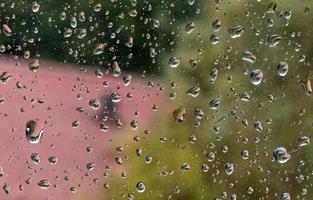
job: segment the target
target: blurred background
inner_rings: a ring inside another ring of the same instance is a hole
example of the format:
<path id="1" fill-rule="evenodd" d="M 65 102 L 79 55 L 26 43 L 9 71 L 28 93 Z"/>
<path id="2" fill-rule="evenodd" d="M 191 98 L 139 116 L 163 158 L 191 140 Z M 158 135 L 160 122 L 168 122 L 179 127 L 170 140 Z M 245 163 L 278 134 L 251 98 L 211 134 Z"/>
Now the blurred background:
<path id="1" fill-rule="evenodd" d="M 0 195 L 1 199 L 144 199 L 252 199 L 313 199 L 312 181 L 313 167 L 310 141 L 313 123 L 312 90 L 311 86 L 312 38 L 312 2 L 308 0 L 299 1 L 235 0 L 138 0 L 34 1 L 12 0 L 0 2 L 1 27 L 0 42 L 1 61 L 0 66 L 1 124 L 3 128 L 1 149 L 4 153 L 0 161 L 3 171 L 0 181 L 4 190 Z M 34 119 L 46 132 L 39 144 L 29 144 L 25 138 L 25 124 Z M 36 151 L 44 160 L 55 154 L 59 161 L 53 167 L 47 162 L 36 163 L 31 156 Z M 278 156 L 277 147 L 282 147 L 288 151 Z M 48 179 L 49 186 L 40 186 L 39 181 Z"/>

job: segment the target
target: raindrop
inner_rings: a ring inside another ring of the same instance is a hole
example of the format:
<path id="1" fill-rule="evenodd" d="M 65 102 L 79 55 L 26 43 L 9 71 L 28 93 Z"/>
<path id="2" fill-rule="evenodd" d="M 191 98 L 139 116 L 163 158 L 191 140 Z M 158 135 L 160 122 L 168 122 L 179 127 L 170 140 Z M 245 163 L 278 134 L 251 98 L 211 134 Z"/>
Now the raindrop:
<path id="1" fill-rule="evenodd" d="M 285 62 L 280 62 L 278 66 L 277 67 L 277 74 L 282 77 L 286 76 L 288 71 L 288 64 Z"/>
<path id="2" fill-rule="evenodd" d="M 9 184 L 5 183 L 3 187 L 4 192 L 7 194 L 9 194 L 11 189 Z"/>
<path id="3" fill-rule="evenodd" d="M 217 20 L 213 21 L 212 26 L 214 32 L 218 32 L 220 30 L 221 26 L 221 22 L 218 18 Z"/>
<path id="4" fill-rule="evenodd" d="M 193 31 L 195 27 L 195 23 L 193 22 L 188 22 L 185 27 L 185 31 L 188 33 L 194 32 Z"/>
<path id="5" fill-rule="evenodd" d="M 36 72 L 39 68 L 40 64 L 39 65 L 39 60 L 37 59 L 32 60 L 31 62 L 29 62 L 28 66 L 30 71 L 31 70 L 32 72 Z"/>
<path id="6" fill-rule="evenodd" d="M 289 193 L 287 192 L 283 192 L 280 197 L 280 200 L 291 200 L 291 197 Z"/>
<path id="7" fill-rule="evenodd" d="M 282 164 L 287 162 L 291 157 L 291 155 L 287 152 L 286 148 L 282 147 L 280 147 L 276 148 L 273 152 L 274 158 L 277 162 Z"/>
<path id="8" fill-rule="evenodd" d="M 269 35 L 268 38 L 268 43 L 270 47 L 274 47 L 278 45 L 282 38 L 282 37 L 277 34 L 272 34 L 274 35 Z"/>
<path id="9" fill-rule="evenodd" d="M 141 181 L 136 184 L 136 188 L 138 193 L 143 193 L 145 190 L 145 184 Z"/>
<path id="10" fill-rule="evenodd" d="M 244 27 L 240 25 L 235 25 L 231 26 L 228 30 L 229 33 L 231 38 L 237 38 L 241 36 L 244 30 Z"/>
<path id="11" fill-rule="evenodd" d="M 119 62 L 114 61 L 113 64 L 113 70 L 112 68 L 113 71 L 112 72 L 113 76 L 118 77 L 121 75 L 121 69 L 118 63 Z"/>
<path id="12" fill-rule="evenodd" d="M 256 57 L 253 53 L 248 50 L 245 50 L 242 55 L 241 58 L 243 60 L 251 63 L 255 63 L 256 61 Z"/>
<path id="13" fill-rule="evenodd" d="M 225 173 L 228 175 L 231 175 L 234 171 L 234 164 L 232 163 L 227 163 L 224 168 L 225 169 Z"/>
<path id="14" fill-rule="evenodd" d="M 33 136 L 33 134 L 36 129 L 37 123 L 35 121 L 31 120 L 26 123 L 26 137 L 27 141 L 31 144 L 35 144 L 39 143 L 43 135 L 44 131 L 44 129 L 42 128 L 37 135 L 38 136 Z"/>
<path id="15" fill-rule="evenodd" d="M 54 156 L 50 156 L 48 159 L 49 163 L 53 165 L 57 164 L 58 159 Z"/>
<path id="16" fill-rule="evenodd" d="M 50 186 L 50 184 L 48 180 L 46 179 L 42 179 L 44 180 L 40 180 L 37 184 L 41 189 L 48 189 Z"/>
<path id="17" fill-rule="evenodd" d="M 40 7 L 40 6 L 37 2 L 33 2 L 32 5 L 32 11 L 36 13 L 37 12 L 39 11 Z"/>
<path id="18" fill-rule="evenodd" d="M 129 74 L 125 75 L 124 74 L 123 81 L 124 86 L 128 86 L 131 82 L 132 76 Z"/>
<path id="19" fill-rule="evenodd" d="M 309 144 L 310 144 L 310 138 L 307 136 L 304 135 L 302 136 L 298 139 L 298 144 L 300 147 L 305 146 Z"/>
<path id="20" fill-rule="evenodd" d="M 96 164 L 92 162 L 91 162 L 87 164 L 86 167 L 88 171 L 92 171 L 96 166 Z"/>
<path id="21" fill-rule="evenodd" d="M 180 107 L 174 111 L 173 114 L 174 120 L 178 122 L 182 122 L 185 121 L 186 117 L 186 109 L 184 107 Z"/>
<path id="22" fill-rule="evenodd" d="M 107 47 L 107 43 L 98 43 L 93 51 L 94 56 L 95 55 L 99 55 L 103 53 L 105 48 Z"/>
<path id="23" fill-rule="evenodd" d="M 218 109 L 218 108 L 220 105 L 222 101 L 222 99 L 221 98 L 217 98 L 212 100 L 209 102 L 209 108 L 213 109 L 214 110 Z"/>
<path id="24" fill-rule="evenodd" d="M 218 74 L 218 69 L 214 67 L 213 67 L 210 73 L 210 79 L 213 83 L 217 78 Z"/>
<path id="25" fill-rule="evenodd" d="M 176 57 L 172 57 L 170 58 L 168 63 L 170 67 L 174 68 L 178 67 L 179 63 L 180 65 L 180 60 Z"/>
<path id="26" fill-rule="evenodd" d="M 89 102 L 89 105 L 92 109 L 97 110 L 100 108 L 100 101 L 97 99 L 93 99 L 95 98 L 91 99 Z"/>
<path id="27" fill-rule="evenodd" d="M 187 91 L 187 95 L 194 97 L 197 97 L 199 95 L 200 91 L 200 87 L 199 86 L 195 86 L 191 88 Z"/>
<path id="28" fill-rule="evenodd" d="M 111 98 L 112 102 L 116 103 L 121 101 L 122 97 L 121 95 L 116 92 L 114 92 L 111 94 Z"/>
<path id="29" fill-rule="evenodd" d="M 10 27 L 6 24 L 3 24 L 2 27 L 3 33 L 6 35 L 4 36 L 10 37 L 8 36 L 12 36 L 12 31 Z"/>
<path id="30" fill-rule="evenodd" d="M 34 164 L 40 164 L 40 155 L 37 153 L 32 153 L 31 156 L 31 160 L 32 160 Z"/>
<path id="31" fill-rule="evenodd" d="M 255 70 L 253 70 L 250 74 L 250 82 L 254 85 L 258 85 L 262 82 L 263 78 L 263 72 L 261 70 L 257 69 Z"/>

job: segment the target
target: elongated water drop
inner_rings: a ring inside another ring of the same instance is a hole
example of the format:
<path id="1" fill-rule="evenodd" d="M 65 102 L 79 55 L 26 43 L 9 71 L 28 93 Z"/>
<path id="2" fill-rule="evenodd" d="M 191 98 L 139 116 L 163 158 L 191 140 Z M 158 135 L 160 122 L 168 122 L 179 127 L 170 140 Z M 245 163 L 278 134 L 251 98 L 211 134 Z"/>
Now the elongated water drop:
<path id="1" fill-rule="evenodd" d="M 26 138 L 28 142 L 32 144 L 36 144 L 39 143 L 43 135 L 44 131 L 43 127 L 36 136 L 33 136 L 33 134 L 36 129 L 36 127 L 37 123 L 35 121 L 31 120 L 32 121 L 28 121 L 26 125 Z"/>
<path id="2" fill-rule="evenodd" d="M 231 38 L 237 38 L 241 36 L 244 30 L 244 27 L 240 25 L 235 25 L 231 26 L 228 30 L 229 33 Z"/>
<path id="3" fill-rule="evenodd" d="M 41 189 L 48 189 L 50 186 L 50 184 L 48 180 L 46 179 L 42 179 L 44 180 L 40 180 L 37 184 Z"/>

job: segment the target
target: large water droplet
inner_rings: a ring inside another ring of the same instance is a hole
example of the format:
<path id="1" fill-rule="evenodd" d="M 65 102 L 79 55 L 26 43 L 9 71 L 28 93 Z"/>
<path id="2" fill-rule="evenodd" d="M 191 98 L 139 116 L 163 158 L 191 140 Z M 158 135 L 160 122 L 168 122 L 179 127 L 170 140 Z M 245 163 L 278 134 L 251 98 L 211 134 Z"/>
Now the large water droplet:
<path id="1" fill-rule="evenodd" d="M 276 148 L 273 152 L 274 158 L 277 162 L 282 164 L 287 162 L 291 157 L 291 155 L 287 152 L 286 148 L 282 147 L 280 147 Z"/>
<path id="2" fill-rule="evenodd" d="M 28 142 L 32 144 L 36 144 L 39 143 L 43 135 L 44 131 L 43 127 L 36 136 L 33 136 L 33 134 L 36 129 L 36 127 L 37 123 L 35 121 L 31 120 L 26 123 L 26 138 Z"/>

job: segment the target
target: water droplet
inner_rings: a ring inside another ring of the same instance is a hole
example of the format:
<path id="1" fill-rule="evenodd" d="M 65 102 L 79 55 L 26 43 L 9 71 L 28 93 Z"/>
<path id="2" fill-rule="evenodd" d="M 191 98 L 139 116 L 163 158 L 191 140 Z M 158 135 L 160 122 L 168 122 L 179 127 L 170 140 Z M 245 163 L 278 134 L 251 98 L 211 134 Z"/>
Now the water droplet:
<path id="1" fill-rule="evenodd" d="M 72 36 L 73 32 L 74 31 L 70 28 L 66 28 L 64 31 L 63 36 L 64 38 L 68 38 Z"/>
<path id="2" fill-rule="evenodd" d="M 225 172 L 227 175 L 231 175 L 234 171 L 234 164 L 232 163 L 227 163 L 224 168 Z"/>
<path id="3" fill-rule="evenodd" d="M 188 33 L 194 32 L 193 31 L 195 27 L 195 23 L 193 22 L 188 22 L 185 27 L 185 31 Z"/>
<path id="4" fill-rule="evenodd" d="M 211 34 L 210 39 L 211 44 L 214 45 L 218 44 L 219 40 L 220 40 L 218 36 L 214 34 Z"/>
<path id="5" fill-rule="evenodd" d="M 271 2 L 268 6 L 266 12 L 269 13 L 273 13 L 277 12 L 277 3 L 273 2 Z"/>
<path id="6" fill-rule="evenodd" d="M 298 139 L 298 144 L 300 147 L 305 146 L 309 144 L 310 144 L 310 138 L 307 136 L 304 135 L 302 136 Z"/>
<path id="7" fill-rule="evenodd" d="M 277 162 L 282 164 L 287 162 L 291 157 L 291 155 L 287 152 L 286 148 L 282 147 L 279 147 L 275 149 L 273 153 L 274 157 L 274 158 Z"/>
<path id="8" fill-rule="evenodd" d="M 214 161 L 215 157 L 215 156 L 214 152 L 209 152 L 211 153 L 208 153 L 206 157 L 209 162 L 210 162 Z"/>
<path id="9" fill-rule="evenodd" d="M 113 64 L 113 69 L 111 70 L 113 70 L 112 74 L 114 75 L 112 76 L 119 77 L 121 74 L 121 69 L 118 63 L 119 62 L 114 61 Z"/>
<path id="10" fill-rule="evenodd" d="M 212 100 L 209 102 L 209 108 L 211 108 L 213 110 L 219 109 L 218 108 L 220 105 L 222 101 L 222 99 L 221 98 L 217 98 Z"/>
<path id="11" fill-rule="evenodd" d="M 147 157 L 146 155 L 145 161 L 147 164 L 151 163 L 153 158 L 151 157 L 153 156 L 148 155 Z"/>
<path id="12" fill-rule="evenodd" d="M 40 180 L 37 184 L 41 189 L 48 189 L 50 186 L 50 184 L 48 180 L 46 179 L 42 179 L 44 180 Z"/>
<path id="13" fill-rule="evenodd" d="M 93 51 L 94 56 L 95 55 L 99 55 L 103 53 L 105 48 L 107 47 L 107 43 L 98 43 Z"/>
<path id="14" fill-rule="evenodd" d="M 8 36 L 12 36 L 12 31 L 10 27 L 6 24 L 3 24 L 2 27 L 3 33 L 6 35 L 4 36 L 10 37 Z"/>
<path id="15" fill-rule="evenodd" d="M 180 65 L 180 60 L 176 57 L 172 57 L 170 58 L 168 63 L 170 67 L 174 68 L 178 67 L 179 63 Z"/>
<path id="16" fill-rule="evenodd" d="M 174 111 L 173 114 L 174 120 L 178 122 L 183 122 L 186 118 L 186 109 L 184 107 L 180 107 Z"/>
<path id="17" fill-rule="evenodd" d="M 145 190 L 145 184 L 141 181 L 136 184 L 136 188 L 138 193 L 143 193 Z"/>
<path id="18" fill-rule="evenodd" d="M 124 86 L 128 86 L 131 82 L 132 76 L 130 74 L 126 74 L 125 76 L 124 74 L 123 81 Z"/>
<path id="19" fill-rule="evenodd" d="M 96 164 L 92 162 L 91 162 L 87 164 L 86 167 L 88 171 L 92 171 L 96 166 Z"/>
<path id="20" fill-rule="evenodd" d="M 77 37 L 77 38 L 81 39 L 85 37 L 87 34 L 87 30 L 84 28 L 80 28 L 79 30 L 78 28 Z"/>
<path id="21" fill-rule="evenodd" d="M 250 101 L 250 95 L 246 92 L 239 94 L 239 96 L 240 100 L 245 101 Z"/>
<path id="22" fill-rule="evenodd" d="M 43 135 L 44 131 L 43 127 L 36 136 L 33 136 L 33 134 L 36 129 L 36 127 L 37 123 L 35 121 L 31 120 L 26 123 L 26 138 L 28 142 L 32 144 L 36 144 L 39 143 Z"/>
<path id="23" fill-rule="evenodd" d="M 241 153 L 241 157 L 245 160 L 249 158 L 249 154 L 248 150 L 242 150 Z"/>
<path id="24" fill-rule="evenodd" d="M 291 197 L 289 193 L 287 192 L 283 192 L 281 195 L 280 200 L 291 200 Z"/>
<path id="25" fill-rule="evenodd" d="M 39 60 L 37 59 L 32 60 L 31 62 L 29 62 L 28 66 L 30 71 L 31 70 L 32 72 L 36 72 L 39 68 L 40 64 L 39 65 Z"/>
<path id="26" fill-rule="evenodd" d="M 304 90 L 306 95 L 310 96 L 312 93 L 312 89 L 311 82 L 307 76 L 307 79 L 305 81 L 301 81 L 300 83 L 302 86 L 303 90 Z"/>
<path id="27" fill-rule="evenodd" d="M 277 67 L 277 74 L 282 77 L 286 76 L 288 71 L 288 64 L 285 62 L 280 62 L 278 66 Z"/>
<path id="28" fill-rule="evenodd" d="M 240 25 L 235 25 L 231 26 L 228 30 L 229 33 L 231 38 L 237 38 L 241 36 L 244 30 L 244 27 Z"/>
<path id="29" fill-rule="evenodd" d="M 40 155 L 37 153 L 32 153 L 31 156 L 31 160 L 32 160 L 34 164 L 40 164 Z"/>
<path id="30" fill-rule="evenodd" d="M 130 124 L 130 125 L 132 129 L 133 130 L 137 130 L 138 126 L 138 121 L 134 120 L 132 120 Z"/>
<path id="31" fill-rule="evenodd" d="M 194 97 L 197 97 L 199 95 L 200 91 L 200 87 L 199 86 L 195 86 L 191 88 L 187 91 L 187 95 Z"/>
<path id="32" fill-rule="evenodd" d="M 111 94 L 111 98 L 112 102 L 116 103 L 121 101 L 122 98 L 123 97 L 116 92 L 114 92 Z"/>
<path id="33" fill-rule="evenodd" d="M 37 12 L 38 12 L 40 8 L 40 4 L 36 3 L 38 2 L 33 2 L 32 5 L 32 11 L 36 13 Z"/>
<path id="34" fill-rule="evenodd" d="M 262 82 L 263 78 L 263 72 L 261 70 L 257 69 L 255 70 L 253 70 L 250 74 L 250 82 L 254 85 L 258 85 Z"/>
<path id="35" fill-rule="evenodd" d="M 218 69 L 214 67 L 213 67 L 210 73 L 210 79 L 212 82 L 216 81 L 218 74 Z"/>
<path id="36" fill-rule="evenodd" d="M 48 159 L 49 163 L 53 165 L 57 164 L 58 159 L 54 156 L 50 156 Z"/>
<path id="37" fill-rule="evenodd" d="M 89 101 L 89 105 L 92 109 L 97 110 L 100 108 L 100 101 L 97 99 L 94 98 Z"/>
<path id="38" fill-rule="evenodd" d="M 218 20 L 213 21 L 212 26 L 212 28 L 214 32 L 218 32 L 220 30 L 221 26 L 221 20 L 217 19 Z"/>
<path id="39" fill-rule="evenodd" d="M 251 63 L 255 63 L 256 61 L 256 57 L 251 51 L 247 50 L 245 50 L 242 55 L 241 58 L 243 60 Z"/>
<path id="40" fill-rule="evenodd" d="M 9 194 L 11 190 L 10 185 L 6 183 L 5 183 L 3 187 L 4 192 L 7 194 Z"/>
<path id="41" fill-rule="evenodd" d="M 0 76 L 0 84 L 4 84 L 8 83 L 8 82 L 11 78 L 12 76 L 7 74 L 7 72 L 3 72 Z"/>
<path id="42" fill-rule="evenodd" d="M 181 165 L 181 169 L 185 171 L 187 171 L 191 168 L 189 164 L 190 163 L 184 163 Z"/>
<path id="43" fill-rule="evenodd" d="M 187 2 L 190 6 L 194 5 L 195 1 L 196 0 L 187 0 Z"/>
<path id="44" fill-rule="evenodd" d="M 277 34 L 271 34 L 273 35 L 269 35 L 268 38 L 268 43 L 270 47 L 274 47 L 278 45 L 282 38 L 282 37 Z"/>
<path id="45" fill-rule="evenodd" d="M 4 171 L 2 166 L 0 164 L 0 177 L 3 177 L 4 175 Z"/>
<path id="46" fill-rule="evenodd" d="M 96 3 L 98 4 L 95 4 L 93 8 L 95 12 L 99 12 L 102 8 L 102 4 L 100 3 Z"/>

